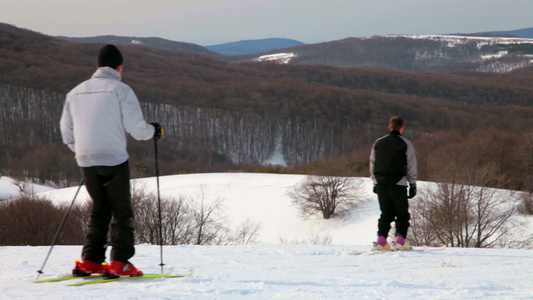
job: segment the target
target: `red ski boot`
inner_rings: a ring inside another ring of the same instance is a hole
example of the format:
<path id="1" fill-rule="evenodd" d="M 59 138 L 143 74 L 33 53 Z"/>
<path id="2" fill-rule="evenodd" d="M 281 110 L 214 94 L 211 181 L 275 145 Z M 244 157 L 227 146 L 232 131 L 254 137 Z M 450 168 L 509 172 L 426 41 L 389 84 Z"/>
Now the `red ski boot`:
<path id="1" fill-rule="evenodd" d="M 137 276 L 141 276 L 143 275 L 142 271 L 138 270 L 134 265 L 129 262 L 125 263 L 118 261 L 112 261 L 108 264 L 104 264 L 104 269 L 102 276 L 107 279 L 120 277 L 121 276 L 131 276 L 129 277 Z"/>
<path id="2" fill-rule="evenodd" d="M 103 268 L 102 264 L 98 263 L 88 260 L 84 260 L 80 262 L 81 261 L 77 260 L 75 262 L 75 267 L 72 272 L 73 276 L 78 276 L 82 277 L 85 276 L 89 276 L 92 274 L 99 274 L 103 272 Z"/>

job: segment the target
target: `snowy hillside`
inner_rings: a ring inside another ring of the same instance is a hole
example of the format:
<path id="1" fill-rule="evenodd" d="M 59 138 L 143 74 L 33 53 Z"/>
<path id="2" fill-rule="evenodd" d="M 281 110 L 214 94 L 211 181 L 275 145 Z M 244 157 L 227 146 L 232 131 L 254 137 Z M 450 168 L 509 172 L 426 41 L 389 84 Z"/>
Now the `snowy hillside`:
<path id="1" fill-rule="evenodd" d="M 286 64 L 290 62 L 292 58 L 293 58 L 297 55 L 293 53 L 279 53 L 275 54 L 272 54 L 259 56 L 256 60 L 257 61 L 267 61 L 276 62 L 282 64 Z"/>
<path id="2" fill-rule="evenodd" d="M 353 214 L 344 220 L 334 220 L 326 221 L 318 217 L 304 220 L 300 217 L 299 212 L 291 203 L 287 191 L 305 178 L 301 175 L 248 174 L 246 173 L 213 173 L 209 174 L 193 174 L 160 177 L 161 197 L 185 195 L 199 195 L 203 186 L 206 201 L 213 201 L 218 198 L 223 199 L 224 215 L 236 226 L 248 218 L 260 223 L 261 228 L 258 239 L 259 243 L 278 244 L 283 240 L 292 241 L 296 240 L 301 241 L 318 236 L 331 236 L 333 244 L 367 245 L 375 239 L 375 225 L 379 211 L 376 201 L 372 201 L 373 197 L 371 181 L 367 178 L 363 179 L 367 201 Z M 68 204 L 78 188 L 72 187 L 65 189 L 39 193 L 55 201 Z M 155 178 L 150 178 L 135 180 L 137 185 L 155 193 Z M 79 201 L 85 201 L 89 199 L 86 190 L 82 189 L 78 197 Z M 361 232 L 356 229 L 363 226 L 372 230 Z"/>
<path id="3" fill-rule="evenodd" d="M 529 66 L 533 64 L 533 39 L 529 38 L 495 37 L 489 37 L 442 35 L 425 35 L 391 34 L 357 38 L 351 38 L 323 43 L 302 45 L 283 49 L 269 51 L 258 57 L 250 57 L 250 60 L 271 61 L 282 63 L 323 64 L 339 66 L 353 66 L 382 67 L 409 70 L 465 70 L 502 73 Z"/>
<path id="4" fill-rule="evenodd" d="M 385 37 L 403 37 L 415 39 L 427 39 L 431 40 L 444 41 L 448 42 L 450 47 L 453 47 L 460 44 L 465 44 L 471 41 L 474 41 L 478 43 L 478 49 L 485 45 L 502 44 L 533 44 L 533 39 L 529 38 L 509 37 L 504 37 L 470 36 L 448 35 L 406 35 L 396 34 L 394 35 L 385 35 Z"/>
<path id="5" fill-rule="evenodd" d="M 448 35 L 388 35 L 391 37 L 404 37 L 412 39 L 420 39 L 437 41 L 445 43 L 445 47 L 453 48 L 473 42 L 480 51 L 477 61 L 482 62 L 476 71 L 487 72 L 507 72 L 533 64 L 533 55 L 529 54 L 523 54 L 518 57 L 514 57 L 512 61 L 502 61 L 500 60 L 513 55 L 505 48 L 514 45 L 533 45 L 533 39 L 529 38 L 499 37 L 460 36 Z M 427 56 L 441 56 L 445 54 L 436 52 L 431 54 L 427 53 L 421 53 L 420 58 L 427 59 Z"/>
<path id="6" fill-rule="evenodd" d="M 33 184 L 23 184 L 19 186 L 17 185 L 15 180 L 8 177 L 2 176 L 0 179 L 0 200 L 4 199 L 15 198 L 20 196 L 21 190 L 26 190 L 32 192 L 38 193 L 56 190 L 50 187 L 41 185 Z"/>
<path id="7" fill-rule="evenodd" d="M 376 224 L 379 212 L 369 179 L 362 179 L 366 201 L 347 218 L 327 221 L 318 218 L 303 220 L 290 202 L 287 191 L 305 177 L 298 175 L 224 173 L 220 174 L 193 174 L 161 177 L 161 196 L 194 195 L 204 187 L 207 201 L 223 197 L 226 216 L 235 225 L 248 217 L 262 224 L 257 244 L 240 246 L 164 246 L 164 263 L 177 274 L 193 267 L 194 276 L 180 279 L 145 279 L 76 287 L 67 287 L 65 282 L 49 283 L 32 283 L 50 247 L 0 247 L 0 299 L 70 299 L 74 296 L 81 299 L 232 299 L 347 299 L 369 298 L 373 299 L 390 298 L 405 299 L 414 297 L 448 299 L 525 299 L 533 297 L 533 281 L 530 273 L 533 268 L 533 251 L 513 249 L 469 249 L 451 248 L 441 251 L 431 248 L 427 251 L 385 253 L 373 255 L 349 255 L 353 251 L 368 250 L 370 244 L 375 238 Z M 81 246 L 55 246 L 41 279 L 69 274 L 75 259 L 79 258 Z M 159 245 L 138 245 L 132 262 L 146 273 L 159 273 Z M 77 187 L 50 191 L 35 190 L 59 202 L 70 203 Z M 17 190 L 3 177 L 0 181 L 0 193 L 16 195 Z M 331 237 L 331 245 L 302 244 L 319 235 Z M 135 180 L 149 190 L 155 190 L 155 178 Z M 87 201 L 87 193 L 83 188 L 78 201 Z M 420 189 L 426 188 L 428 184 L 421 181 Z"/>

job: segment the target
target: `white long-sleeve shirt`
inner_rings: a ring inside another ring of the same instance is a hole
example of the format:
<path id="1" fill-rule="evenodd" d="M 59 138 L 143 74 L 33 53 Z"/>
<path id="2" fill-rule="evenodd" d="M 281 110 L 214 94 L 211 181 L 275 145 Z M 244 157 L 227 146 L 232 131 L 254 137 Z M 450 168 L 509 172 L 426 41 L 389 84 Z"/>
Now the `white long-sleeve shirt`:
<path id="1" fill-rule="evenodd" d="M 78 85 L 67 94 L 60 124 L 63 142 L 75 153 L 77 163 L 80 167 L 101 166 L 115 166 L 128 160 L 126 132 L 137 140 L 147 140 L 153 137 L 155 130 L 153 126 L 145 122 L 137 97 L 129 86 L 121 82 L 121 73 L 109 67 L 101 67 L 94 73 L 90 79 Z"/>

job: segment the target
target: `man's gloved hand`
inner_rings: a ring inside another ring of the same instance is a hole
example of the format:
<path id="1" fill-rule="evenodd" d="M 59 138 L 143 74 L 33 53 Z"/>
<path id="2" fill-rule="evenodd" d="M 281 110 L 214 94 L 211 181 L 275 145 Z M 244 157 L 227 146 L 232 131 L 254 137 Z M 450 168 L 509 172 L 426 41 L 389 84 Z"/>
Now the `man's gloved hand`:
<path id="1" fill-rule="evenodd" d="M 374 184 L 373 189 L 373 193 L 377 194 L 377 186 L 378 185 Z"/>
<path id="2" fill-rule="evenodd" d="M 152 122 L 151 125 L 154 126 L 155 130 L 153 138 L 154 140 L 158 140 L 162 137 L 164 133 L 164 129 L 163 128 L 160 124 L 156 122 Z"/>
<path id="3" fill-rule="evenodd" d="M 408 197 L 406 198 L 410 199 L 414 197 L 415 197 L 415 196 L 417 192 L 417 190 L 416 183 L 409 183 L 409 188 Z"/>

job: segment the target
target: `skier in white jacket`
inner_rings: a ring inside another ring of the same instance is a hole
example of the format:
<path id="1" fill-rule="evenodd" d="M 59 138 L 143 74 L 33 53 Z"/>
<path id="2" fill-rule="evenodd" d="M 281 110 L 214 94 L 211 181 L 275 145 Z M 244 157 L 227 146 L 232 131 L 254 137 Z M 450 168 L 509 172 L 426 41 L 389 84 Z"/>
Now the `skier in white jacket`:
<path id="1" fill-rule="evenodd" d="M 101 273 L 106 277 L 111 278 L 120 275 L 142 275 L 141 271 L 135 268 L 128 260 L 134 255 L 134 217 L 131 205 L 130 184 L 126 133 L 139 140 L 159 139 L 162 134 L 161 126 L 157 123 L 148 124 L 144 119 L 137 97 L 129 86 L 121 82 L 121 74 L 123 66 L 123 56 L 115 45 L 105 45 L 99 52 L 97 70 L 90 79 L 83 82 L 70 91 L 67 95 L 60 123 L 63 142 L 74 152 L 77 163 L 81 168 L 87 190 L 93 201 L 88 231 L 82 253 L 82 261 L 77 261 L 73 272 L 74 276 L 85 276 L 95 273 Z M 108 243 L 107 238 L 111 222 L 111 260 L 109 264 L 102 265 L 105 261 L 105 253 Z"/>

